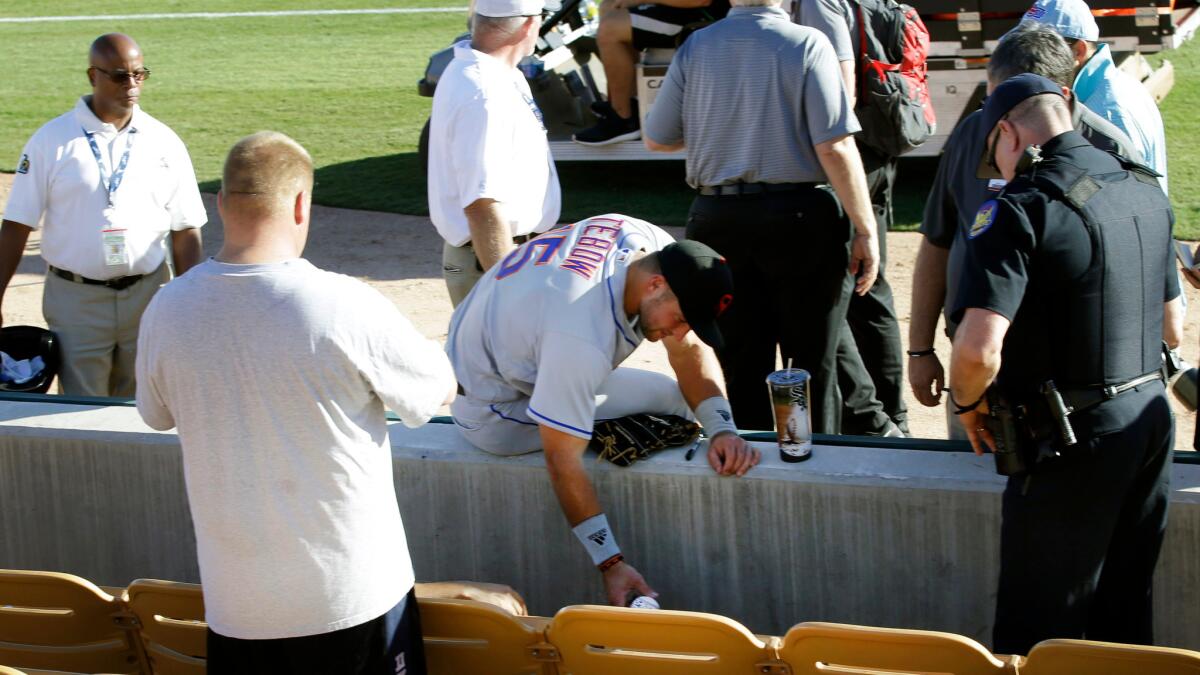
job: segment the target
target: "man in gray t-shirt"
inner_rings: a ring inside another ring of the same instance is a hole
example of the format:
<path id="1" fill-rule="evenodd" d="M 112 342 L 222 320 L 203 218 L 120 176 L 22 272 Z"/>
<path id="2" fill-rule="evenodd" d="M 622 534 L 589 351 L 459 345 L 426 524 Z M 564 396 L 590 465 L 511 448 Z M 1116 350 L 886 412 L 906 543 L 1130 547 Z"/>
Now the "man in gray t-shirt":
<path id="1" fill-rule="evenodd" d="M 738 0 L 726 18 L 693 34 L 677 52 L 643 131 L 645 144 L 652 150 L 670 151 L 687 148 L 687 182 L 699 192 L 689 214 L 687 237 L 707 243 L 728 258 L 738 290 L 738 302 L 720 318 L 727 345 L 719 352 L 734 409 L 743 428 L 768 429 L 773 426 L 772 412 L 764 390 L 764 378 L 774 367 L 777 346 L 785 359 L 811 372 L 814 431 L 837 434 L 841 404 L 836 381 L 836 353 L 855 274 L 859 294 L 874 284 L 878 259 L 875 219 L 853 134 L 859 130 L 829 40 L 814 29 L 793 24 L 776 0 L 757 5 Z"/>

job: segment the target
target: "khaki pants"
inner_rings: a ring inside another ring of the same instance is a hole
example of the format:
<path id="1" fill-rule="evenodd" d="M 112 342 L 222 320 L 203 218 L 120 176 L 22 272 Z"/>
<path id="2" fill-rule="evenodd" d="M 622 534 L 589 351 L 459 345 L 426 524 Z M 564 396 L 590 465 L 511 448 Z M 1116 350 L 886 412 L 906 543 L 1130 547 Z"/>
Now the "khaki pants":
<path id="1" fill-rule="evenodd" d="M 43 313 L 49 329 L 57 335 L 61 351 L 62 363 L 59 375 L 59 392 L 74 396 L 109 396 L 132 399 L 135 394 L 135 362 L 139 323 L 143 312 L 158 289 L 170 279 L 169 267 L 164 264 L 131 286 L 121 290 L 66 280 L 48 272 L 45 279 L 43 302 Z"/>
<path id="2" fill-rule="evenodd" d="M 481 270 L 473 250 L 469 243 L 460 247 L 456 247 L 444 242 L 443 253 L 443 275 L 452 304 L 456 308 L 467 296 L 483 274 Z"/>

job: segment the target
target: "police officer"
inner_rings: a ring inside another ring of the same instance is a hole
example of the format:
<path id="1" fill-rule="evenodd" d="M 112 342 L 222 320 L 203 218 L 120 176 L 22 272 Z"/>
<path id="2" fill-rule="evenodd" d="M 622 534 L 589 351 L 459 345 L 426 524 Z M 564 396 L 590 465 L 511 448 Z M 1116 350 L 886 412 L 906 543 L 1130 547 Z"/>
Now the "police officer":
<path id="1" fill-rule="evenodd" d="M 996 451 L 997 469 L 1010 477 L 1003 498 L 1000 575 L 993 649 L 998 652 L 1024 654 L 1036 643 L 1047 638 L 1078 638 L 1144 644 L 1152 641 L 1151 582 L 1165 527 L 1174 428 L 1159 371 L 1164 304 L 1178 302 L 1180 291 L 1171 256 L 1173 213 L 1152 172 L 1095 148 L 1075 130 L 1060 85 L 1028 72 L 1005 81 L 989 96 L 982 114 L 986 140 L 979 173 L 1008 179 L 1006 189 L 978 210 L 966 243 L 968 255 L 953 316 L 960 320 L 951 360 L 951 400 L 977 453 Z"/>
<path id="2" fill-rule="evenodd" d="M 910 355 L 908 373 L 914 395 L 921 404 L 930 407 L 941 405 L 945 375 L 942 363 L 933 348 L 939 313 L 946 308 L 946 335 L 952 338 L 956 327 L 949 314 L 955 303 L 958 275 L 965 261 L 965 240 L 980 205 L 996 197 L 1006 184 L 1002 178 L 980 179 L 974 174 L 986 136 L 981 127 L 982 109 L 965 116 L 948 139 L 926 203 L 921 228 L 923 236 L 914 266 L 909 337 Z M 1069 87 L 1075 70 L 1071 49 L 1055 31 L 1037 24 L 1029 24 L 1006 34 L 994 50 L 987 65 L 989 91 L 1008 78 L 1029 71 L 1059 83 L 1068 99 L 1074 128 L 1099 149 L 1115 152 L 1140 163 L 1145 159 L 1126 134 L 1075 98 Z M 1169 317 L 1164 326 L 1164 339 L 1174 348 L 1182 337 L 1182 313 Z M 951 409 L 947 408 L 949 438 L 961 440 L 967 439 Z"/>

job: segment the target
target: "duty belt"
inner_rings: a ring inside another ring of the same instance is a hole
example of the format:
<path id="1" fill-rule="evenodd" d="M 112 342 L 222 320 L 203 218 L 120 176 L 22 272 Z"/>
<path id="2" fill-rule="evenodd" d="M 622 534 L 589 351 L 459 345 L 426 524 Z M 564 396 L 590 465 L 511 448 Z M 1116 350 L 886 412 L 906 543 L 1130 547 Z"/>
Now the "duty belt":
<path id="1" fill-rule="evenodd" d="M 124 276 L 106 280 L 99 280 L 91 279 L 75 273 L 52 266 L 48 266 L 49 271 L 60 278 L 82 284 L 103 286 L 115 290 L 122 290 L 131 286 L 143 278 L 143 274 Z"/>
<path id="2" fill-rule="evenodd" d="M 818 183 L 735 183 L 726 185 L 710 186 L 702 186 L 697 189 L 701 196 L 736 196 L 795 191 L 806 188 L 815 187 Z"/>
<path id="3" fill-rule="evenodd" d="M 1088 409 L 1105 401 L 1113 399 L 1144 384 L 1162 379 L 1162 370 L 1155 370 L 1122 383 L 1100 387 L 1080 388 L 1074 388 L 1068 387 L 1060 390 L 1063 402 L 1072 413 Z"/>

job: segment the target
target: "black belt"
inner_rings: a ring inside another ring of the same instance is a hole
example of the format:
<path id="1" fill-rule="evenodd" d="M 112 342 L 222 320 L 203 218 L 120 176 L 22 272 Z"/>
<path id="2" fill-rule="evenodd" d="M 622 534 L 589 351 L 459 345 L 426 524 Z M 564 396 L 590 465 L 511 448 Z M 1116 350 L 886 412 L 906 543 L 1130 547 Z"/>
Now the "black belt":
<path id="1" fill-rule="evenodd" d="M 701 196 L 736 196 L 795 191 L 801 189 L 815 187 L 818 183 L 735 183 L 727 185 L 709 186 L 702 186 L 697 189 Z"/>
<path id="2" fill-rule="evenodd" d="M 103 286 L 115 290 L 122 290 L 131 286 L 146 276 L 142 274 L 125 276 L 106 280 L 97 280 L 88 278 L 69 271 L 57 268 L 53 266 L 48 266 L 50 272 L 59 277 L 66 280 L 89 285 L 94 285 Z"/>
<path id="3" fill-rule="evenodd" d="M 520 245 L 536 237 L 540 233 L 531 233 L 529 234 L 516 236 L 512 238 L 513 244 Z M 468 241 L 462 245 L 462 247 L 474 249 L 471 241 Z"/>
<path id="4" fill-rule="evenodd" d="M 1155 370 L 1122 383 L 1100 387 L 1080 388 L 1066 388 L 1059 390 L 1064 403 L 1071 412 L 1086 410 L 1105 401 L 1113 399 L 1144 384 L 1162 379 L 1162 370 Z"/>

